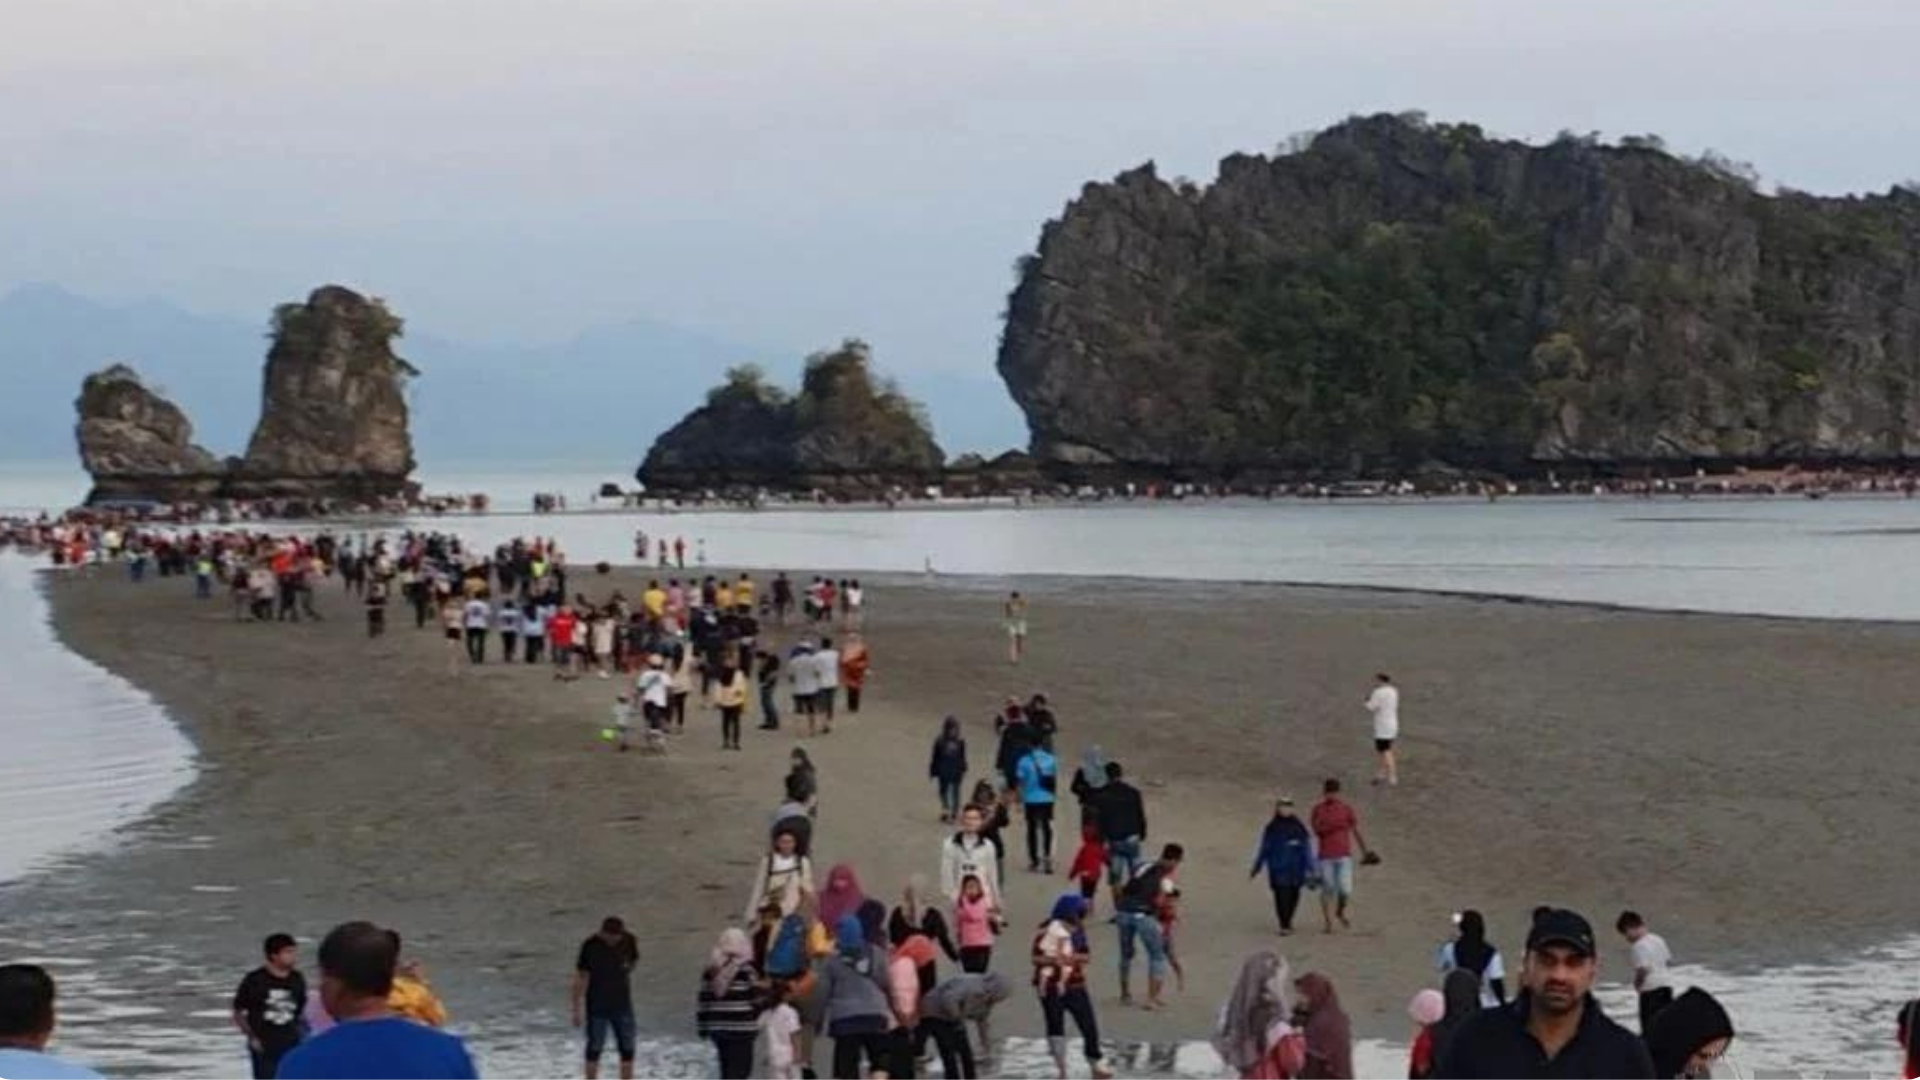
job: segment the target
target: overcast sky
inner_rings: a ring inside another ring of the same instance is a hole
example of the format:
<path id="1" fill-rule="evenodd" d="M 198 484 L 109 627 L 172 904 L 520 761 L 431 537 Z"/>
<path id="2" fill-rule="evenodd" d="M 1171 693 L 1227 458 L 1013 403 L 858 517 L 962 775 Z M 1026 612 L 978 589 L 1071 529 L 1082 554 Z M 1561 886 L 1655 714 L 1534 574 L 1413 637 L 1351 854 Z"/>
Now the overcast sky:
<path id="1" fill-rule="evenodd" d="M 1604 0 L 1326 0 L 1097 0 L 600 0 L 0 0 L 0 286 L 45 279 L 105 297 L 160 296 L 198 310 L 253 317 L 327 279 L 384 294 L 417 326 L 455 338 L 544 340 L 643 314 L 746 342 L 804 349 L 856 333 L 872 340 L 883 366 L 898 372 L 989 368 L 1013 263 L 1082 183 L 1155 158 L 1165 174 L 1210 178 L 1217 159 L 1361 112 L 1417 109 L 1515 136 L 1547 138 L 1560 129 L 1661 133 L 1676 150 L 1714 149 L 1757 165 L 1766 180 L 1819 192 L 1878 191 L 1920 172 L 1920 2 Z"/>

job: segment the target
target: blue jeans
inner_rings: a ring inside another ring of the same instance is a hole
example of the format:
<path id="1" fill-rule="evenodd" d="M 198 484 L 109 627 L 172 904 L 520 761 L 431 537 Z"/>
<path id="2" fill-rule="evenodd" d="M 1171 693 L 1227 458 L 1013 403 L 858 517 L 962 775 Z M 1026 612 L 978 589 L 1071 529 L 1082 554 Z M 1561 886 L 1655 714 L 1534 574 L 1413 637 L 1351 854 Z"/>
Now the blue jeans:
<path id="1" fill-rule="evenodd" d="M 1158 919 L 1152 914 L 1122 911 L 1117 914 L 1120 950 L 1119 969 L 1123 982 L 1128 976 L 1135 953 L 1136 937 L 1147 953 L 1147 966 L 1149 978 L 1157 980 L 1164 978 L 1168 965 L 1165 939 Z"/>
<path id="2" fill-rule="evenodd" d="M 614 1036 L 620 1060 L 627 1062 L 633 1061 L 636 1055 L 636 1021 L 631 1012 L 623 1014 L 602 1015 L 590 1014 L 586 1019 L 586 1037 L 585 1060 L 596 1063 L 602 1055 L 610 1028 Z"/>
<path id="3" fill-rule="evenodd" d="M 1110 842 L 1108 846 L 1108 883 L 1117 886 L 1129 880 L 1137 872 L 1141 858 L 1141 842 L 1136 836 Z"/>
<path id="4" fill-rule="evenodd" d="M 760 701 L 762 716 L 762 725 L 770 729 L 779 727 L 779 716 L 776 705 L 775 686 L 771 684 L 762 683 L 760 690 Z"/>
<path id="5" fill-rule="evenodd" d="M 962 780 L 958 778 L 954 779 L 938 778 L 939 797 L 944 813 L 950 818 L 958 818 L 960 809 Z"/>

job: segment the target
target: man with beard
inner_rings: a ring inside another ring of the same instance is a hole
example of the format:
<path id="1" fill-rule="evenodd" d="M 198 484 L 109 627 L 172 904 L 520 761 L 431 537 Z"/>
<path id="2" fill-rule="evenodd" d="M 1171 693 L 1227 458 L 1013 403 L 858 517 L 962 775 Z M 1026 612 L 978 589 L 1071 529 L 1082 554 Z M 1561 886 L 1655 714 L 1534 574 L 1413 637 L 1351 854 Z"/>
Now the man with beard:
<path id="1" fill-rule="evenodd" d="M 1646 1045 L 1626 1029 L 1605 1016 L 1590 992 L 1599 968 L 1592 928 L 1582 916 L 1567 909 L 1548 909 L 1537 917 L 1527 939 L 1521 993 L 1505 1007 L 1485 1011 L 1458 1031 L 1433 1075 L 1450 1078 L 1600 1077 L 1649 1078 L 1655 1074 Z"/>

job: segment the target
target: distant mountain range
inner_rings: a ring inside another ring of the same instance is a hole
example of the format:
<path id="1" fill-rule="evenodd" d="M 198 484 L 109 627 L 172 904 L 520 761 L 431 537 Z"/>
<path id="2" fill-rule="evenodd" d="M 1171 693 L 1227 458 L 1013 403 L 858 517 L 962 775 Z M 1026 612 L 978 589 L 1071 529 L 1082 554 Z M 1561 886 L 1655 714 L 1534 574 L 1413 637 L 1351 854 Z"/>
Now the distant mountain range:
<path id="1" fill-rule="evenodd" d="M 641 319 L 589 329 L 568 341 L 542 346 L 487 344 L 438 336 L 412 323 L 397 350 L 423 373 L 410 390 L 417 455 L 425 469 L 439 462 L 606 459 L 609 476 L 627 476 L 659 433 L 679 421 L 734 364 L 757 361 L 784 382 L 810 348 L 779 349 L 724 341 L 656 320 Z M 124 361 L 185 410 L 195 426 L 197 442 L 219 455 L 240 454 L 259 412 L 269 311 L 254 321 L 193 313 L 165 301 L 105 302 L 50 284 L 27 284 L 0 296 L 0 367 L 8 381 L 0 400 L 0 460 L 61 460 L 75 454 L 73 404 L 83 377 L 113 361 Z M 1025 426 L 1000 381 L 983 361 L 979 374 L 896 372 L 908 395 L 926 404 L 946 452 L 995 451 L 1026 443 Z"/>

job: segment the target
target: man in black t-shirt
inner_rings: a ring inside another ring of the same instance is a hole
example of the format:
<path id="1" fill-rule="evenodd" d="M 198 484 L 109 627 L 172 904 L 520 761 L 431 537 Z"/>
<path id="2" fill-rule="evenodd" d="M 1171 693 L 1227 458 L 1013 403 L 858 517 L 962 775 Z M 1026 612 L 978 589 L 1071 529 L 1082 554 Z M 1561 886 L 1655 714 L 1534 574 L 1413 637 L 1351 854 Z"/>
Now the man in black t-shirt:
<path id="1" fill-rule="evenodd" d="M 294 967 L 297 957 L 296 939 L 282 932 L 267 936 L 263 946 L 265 964 L 245 975 L 232 1000 L 233 1020 L 246 1039 L 255 1080 L 273 1080 L 281 1058 L 301 1041 L 300 1022 L 307 994 L 304 978 Z"/>
<path id="2" fill-rule="evenodd" d="M 584 1075 L 588 1080 L 597 1080 L 599 1065 L 609 1028 L 615 1036 L 622 1080 L 632 1080 L 636 1050 L 636 1026 L 631 997 L 630 977 L 639 957 L 636 939 L 626 931 L 622 919 L 610 916 L 604 920 L 598 933 L 584 940 L 579 950 L 571 995 L 572 1023 L 586 1028 Z"/>

